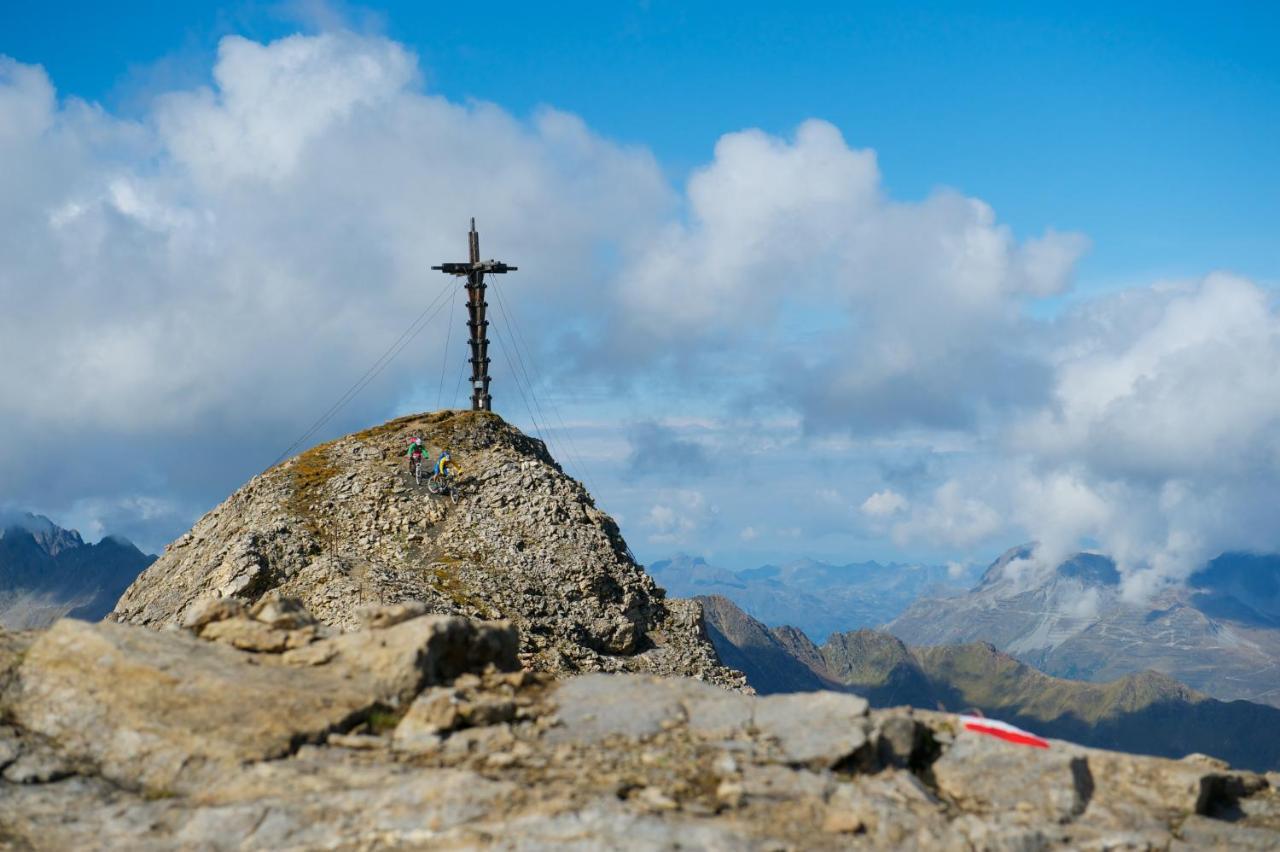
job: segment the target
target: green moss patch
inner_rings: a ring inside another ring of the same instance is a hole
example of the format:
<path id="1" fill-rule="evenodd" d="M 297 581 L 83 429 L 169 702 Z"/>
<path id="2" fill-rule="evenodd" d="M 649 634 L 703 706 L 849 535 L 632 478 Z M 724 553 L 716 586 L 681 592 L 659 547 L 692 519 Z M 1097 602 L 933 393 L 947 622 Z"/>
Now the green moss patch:
<path id="1" fill-rule="evenodd" d="M 291 514 L 301 519 L 310 531 L 318 536 L 322 534 L 316 508 L 325 498 L 325 485 L 341 472 L 329 457 L 329 444 L 324 444 L 307 451 L 297 457 L 295 463 L 289 470 L 291 491 L 288 501 L 288 507 Z"/>

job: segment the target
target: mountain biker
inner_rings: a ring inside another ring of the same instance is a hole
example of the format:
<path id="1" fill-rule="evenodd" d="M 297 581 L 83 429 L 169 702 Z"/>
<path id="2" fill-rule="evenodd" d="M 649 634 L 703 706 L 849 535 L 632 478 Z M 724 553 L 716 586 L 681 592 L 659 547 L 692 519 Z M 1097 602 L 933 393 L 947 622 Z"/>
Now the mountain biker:
<path id="1" fill-rule="evenodd" d="M 455 476 L 459 473 L 459 468 L 451 458 L 450 452 L 446 449 L 441 451 L 440 455 L 435 464 L 433 476 L 441 479 L 447 477 Z"/>
<path id="2" fill-rule="evenodd" d="M 421 464 L 423 460 L 426 450 L 421 438 L 416 436 L 409 439 L 409 446 L 405 456 L 408 458 L 409 471 L 411 475 L 415 468 L 415 464 Z"/>

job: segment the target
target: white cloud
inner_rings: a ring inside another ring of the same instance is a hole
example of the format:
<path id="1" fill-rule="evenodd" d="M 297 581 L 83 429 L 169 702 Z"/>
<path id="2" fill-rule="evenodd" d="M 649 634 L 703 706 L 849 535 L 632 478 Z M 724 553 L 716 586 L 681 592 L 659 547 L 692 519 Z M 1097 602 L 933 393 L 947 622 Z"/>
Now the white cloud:
<path id="1" fill-rule="evenodd" d="M 926 542 L 967 550 L 987 541 L 1004 528 L 1004 522 L 994 507 L 967 492 L 964 483 L 954 479 L 946 482 L 934 491 L 927 502 L 915 504 L 906 519 L 894 524 L 892 530 L 894 540 L 903 546 L 916 545 Z"/>
<path id="2" fill-rule="evenodd" d="M 885 489 L 869 495 L 861 505 L 860 510 L 865 514 L 873 518 L 881 519 L 898 513 L 908 508 L 909 502 L 906 498 L 891 489 Z"/>
<path id="3" fill-rule="evenodd" d="M 1260 465 L 1274 466 L 1280 437 L 1274 428 L 1280 409 L 1280 387 L 1273 378 L 1280 359 L 1280 333 L 1270 295 L 1253 283 L 1218 273 L 1192 285 L 1158 287 L 1092 303 L 1069 329 L 1069 348 L 1058 366 L 1052 405 L 1021 424 L 1017 437 L 1030 451 L 1045 457 L 1082 459 L 1094 468 L 1128 476 L 1175 474 L 1194 477 L 1210 472 L 1245 472 Z"/>
<path id="4" fill-rule="evenodd" d="M 60 102 L 42 69 L 0 58 L 0 161 L 21 166 L 0 171 L 0 441 L 23 450 L 0 458 L 7 499 L 55 508 L 79 499 L 119 500 L 161 491 L 204 507 L 267 464 L 380 355 L 447 281 L 428 267 L 462 254 L 468 215 L 478 216 L 485 252 L 500 251 L 524 269 L 505 299 L 530 324 L 570 303 L 589 317 L 608 296 L 569 277 L 598 275 L 597 246 L 641 234 L 670 208 L 672 193 L 650 154 L 602 141 L 574 117 L 546 109 L 525 123 L 488 104 L 458 105 L 421 91 L 414 57 L 388 40 L 339 33 L 260 44 L 229 36 L 220 46 L 212 89 L 165 94 L 140 122 L 127 121 L 74 99 Z M 384 417 L 417 384 L 435 386 L 449 313 L 442 312 L 333 429 Z M 66 464 L 66 448 L 82 440 L 103 448 L 92 479 L 53 475 Z M 451 391 L 462 357 L 455 352 L 447 383 Z"/>
<path id="5" fill-rule="evenodd" d="M 689 179 L 690 225 L 670 224 L 648 245 L 622 278 L 621 295 L 631 317 L 649 333 L 672 339 L 692 330 L 766 320 L 789 286 L 806 286 L 796 270 L 809 264 L 811 253 L 830 253 L 840 237 L 841 217 L 872 202 L 879 189 L 874 153 L 848 149 L 836 128 L 822 121 L 808 121 L 799 128 L 792 144 L 755 130 L 726 134 L 716 145 L 714 161 Z"/>
<path id="6" fill-rule="evenodd" d="M 651 543 L 663 545 L 675 545 L 691 543 L 693 535 L 703 530 L 717 510 L 710 504 L 702 492 L 694 490 L 676 489 L 659 493 L 660 502 L 653 505 L 644 520 L 644 525 L 648 531 L 648 539 Z"/>
<path id="7" fill-rule="evenodd" d="M 1280 487 L 1280 359 L 1280 320 L 1272 296 L 1252 282 L 1217 273 L 1197 282 L 1138 290 L 1094 302 L 1066 322 L 1051 405 L 1019 421 L 1012 435 L 1013 447 L 1036 461 L 1024 474 L 1023 522 L 1033 531 L 1066 547 L 1085 537 L 1118 559 L 1130 595 L 1143 596 L 1169 582 L 1178 582 L 1207 559 L 1228 548 L 1270 550 L 1279 546 L 1273 497 Z"/>
<path id="8" fill-rule="evenodd" d="M 1031 567 L 1051 565 L 1085 546 L 1116 558 L 1129 599 L 1145 599 L 1169 584 L 1176 584 L 1210 558 L 1228 549 L 1270 551 L 1280 548 L 1274 495 L 1280 490 L 1280 393 L 1273 377 L 1280 374 L 1280 316 L 1269 293 L 1251 282 L 1217 273 L 1199 281 L 1137 289 L 1092 301 L 1059 322 L 1052 354 L 1055 369 L 1047 404 L 1013 419 L 1008 429 L 988 435 L 992 449 L 952 471 L 951 492 L 894 529 L 900 542 L 916 535 L 964 546 L 979 536 L 952 536 L 954 530 L 991 528 L 982 519 L 1002 518 L 996 527 L 1010 544 L 1019 536 L 1039 542 Z M 972 510 L 979 503 L 996 514 Z"/>
<path id="9" fill-rule="evenodd" d="M 416 60 L 394 42 L 348 35 L 324 34 L 316 36 L 296 35 L 265 45 L 232 35 L 221 40 L 214 72 L 215 89 L 173 94 L 161 100 L 155 117 L 165 149 L 197 179 L 207 180 L 209 189 L 230 180 L 287 182 L 302 164 L 307 147 L 366 123 L 394 120 L 400 100 L 417 77 Z"/>
<path id="10" fill-rule="evenodd" d="M 457 104 L 423 90 L 417 58 L 391 40 L 336 32 L 261 44 L 231 36 L 220 45 L 211 88 L 167 93 L 136 122 L 57 94 L 42 69 L 0 57 L 0 163 L 0 225 L 0 442 L 5 499 L 106 524 L 128 513 L 171 534 L 273 458 L 374 360 L 443 284 L 428 267 L 459 256 L 467 216 L 479 217 L 483 252 L 503 255 L 522 269 L 503 297 L 531 329 L 559 392 L 591 380 L 606 422 L 634 404 L 715 474 L 702 491 L 687 490 L 687 461 L 634 497 L 626 511 L 655 543 L 695 542 L 717 534 L 717 506 L 734 507 L 722 533 L 733 542 L 805 536 L 836 526 L 884 531 L 904 550 L 997 548 L 1033 537 L 1044 559 L 1089 544 L 1118 558 L 1130 594 L 1147 594 L 1223 548 L 1280 548 L 1274 498 L 1280 479 L 1280 324 L 1268 290 L 1231 275 L 1150 287 L 1085 302 L 1054 323 L 1029 318 L 1027 303 L 1065 291 L 1086 239 L 1053 230 L 1019 242 L 985 202 L 948 189 L 905 203 L 885 193 L 874 151 L 850 146 L 832 124 L 807 120 L 787 139 L 751 129 L 724 135 L 681 193 L 670 186 L 650 153 L 602 139 L 579 118 L 549 108 L 523 120 L 490 103 Z M 381 419 L 405 399 L 434 401 L 447 315 L 440 315 L 333 430 Z M 625 457 L 625 446 L 593 426 L 587 453 L 604 466 Z M 94 448 L 92 474 L 64 475 L 69 446 Z M 868 494 L 859 517 L 842 494 Z"/>
<path id="11" fill-rule="evenodd" d="M 1033 350 L 1020 306 L 1023 300 L 1062 292 L 1087 241 L 1080 235 L 1050 231 L 1020 245 L 984 202 L 944 190 L 916 203 L 899 203 L 884 197 L 874 152 L 850 148 L 834 126 L 814 119 L 801 125 L 789 141 L 752 130 L 722 136 L 712 161 L 688 181 L 689 221 L 662 228 L 623 270 L 619 291 L 633 333 L 697 347 L 766 340 L 780 354 L 758 365 L 774 379 L 765 392 L 798 407 L 810 428 L 880 430 L 910 425 L 968 426 L 986 410 L 1040 399 L 1047 368 Z M 808 318 L 789 328 L 787 318 L 798 314 Z"/>

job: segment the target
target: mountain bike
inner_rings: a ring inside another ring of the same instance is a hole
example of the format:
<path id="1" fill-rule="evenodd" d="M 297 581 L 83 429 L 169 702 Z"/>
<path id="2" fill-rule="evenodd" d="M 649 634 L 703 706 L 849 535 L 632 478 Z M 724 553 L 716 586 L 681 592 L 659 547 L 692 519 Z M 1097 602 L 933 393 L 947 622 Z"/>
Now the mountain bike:
<path id="1" fill-rule="evenodd" d="M 411 462 L 412 474 L 416 484 L 420 486 L 422 483 L 422 473 L 423 457 L 412 458 Z"/>
<path id="2" fill-rule="evenodd" d="M 448 496 L 455 505 L 458 499 L 457 494 L 452 480 L 452 476 L 433 473 L 427 478 L 427 487 L 429 492 L 434 495 L 441 496 Z"/>

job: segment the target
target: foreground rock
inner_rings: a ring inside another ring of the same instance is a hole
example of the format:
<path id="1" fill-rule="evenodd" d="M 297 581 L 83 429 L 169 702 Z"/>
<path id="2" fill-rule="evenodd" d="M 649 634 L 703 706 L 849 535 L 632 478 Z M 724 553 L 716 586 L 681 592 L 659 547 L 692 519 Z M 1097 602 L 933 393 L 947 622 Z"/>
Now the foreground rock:
<path id="1" fill-rule="evenodd" d="M 175 543 L 122 596 L 113 615 L 119 621 L 152 626 L 179 624 L 193 605 L 210 596 L 256 602 L 269 592 L 300 598 L 324 625 L 347 628 L 357 624 L 359 607 L 421 600 L 431 612 L 510 621 L 519 629 L 526 664 L 550 672 L 627 671 L 691 676 L 729 685 L 742 685 L 742 676 L 720 665 L 702 630 L 701 610 L 695 602 L 669 600 L 631 556 L 612 518 L 600 511 L 580 484 L 564 474 L 542 445 L 488 413 L 447 411 L 405 418 L 317 447 L 254 478 Z M 433 449 L 448 448 L 464 472 L 458 503 L 432 495 L 407 476 L 403 452 L 409 435 L 422 436 Z"/>
<path id="2" fill-rule="evenodd" d="M 1014 745 L 959 729 L 954 715 L 906 710 L 872 711 L 857 697 L 832 692 L 755 697 L 686 678 L 593 674 L 561 681 L 514 667 L 516 640 L 509 626 L 419 615 L 413 606 L 363 611 L 368 628 L 341 634 L 313 623 L 292 601 L 279 601 L 246 610 L 233 605 L 202 605 L 185 631 L 62 622 L 44 634 L 0 636 L 0 846 L 27 849 L 291 849 L 494 848 L 498 849 L 1073 848 L 1274 848 L 1280 841 L 1280 799 L 1264 776 L 1232 771 L 1209 759 L 1173 761 L 1087 749 L 1056 741 L 1046 750 Z M 252 636 L 275 651 L 241 650 L 230 637 Z"/>
<path id="3" fill-rule="evenodd" d="M 502 669 L 516 669 L 516 636 L 509 626 L 436 616 L 415 619 L 383 630 L 317 639 L 285 654 L 252 656 L 190 636 L 65 620 L 33 639 L 15 675 L 17 683 L 6 692 L 7 714 L 20 728 L 47 739 L 104 778 L 143 791 L 191 791 L 232 767 L 287 755 L 304 742 L 315 742 L 412 700 L 425 686 L 446 681 L 490 663 Z"/>

